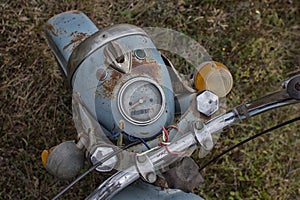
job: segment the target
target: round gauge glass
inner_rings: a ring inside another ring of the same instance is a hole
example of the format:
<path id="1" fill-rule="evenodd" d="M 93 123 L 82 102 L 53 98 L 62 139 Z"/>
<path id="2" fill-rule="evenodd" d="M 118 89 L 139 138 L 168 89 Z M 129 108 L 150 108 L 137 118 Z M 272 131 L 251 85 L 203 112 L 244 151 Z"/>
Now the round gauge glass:
<path id="1" fill-rule="evenodd" d="M 130 122 L 134 124 L 141 125 L 146 125 L 152 123 L 158 119 L 164 111 L 165 105 L 165 97 L 162 89 L 156 82 L 151 79 L 144 77 L 137 77 L 132 79 L 131 79 L 124 84 L 120 90 L 118 97 L 118 106 L 124 118 L 125 118 Z"/>

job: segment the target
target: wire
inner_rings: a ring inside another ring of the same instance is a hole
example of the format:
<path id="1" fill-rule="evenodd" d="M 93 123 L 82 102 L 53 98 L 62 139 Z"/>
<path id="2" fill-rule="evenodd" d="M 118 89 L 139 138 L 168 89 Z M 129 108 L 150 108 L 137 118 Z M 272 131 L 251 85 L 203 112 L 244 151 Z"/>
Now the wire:
<path id="1" fill-rule="evenodd" d="M 99 161 L 78 177 L 73 181 L 65 188 L 53 198 L 52 199 L 52 200 L 56 200 L 74 185 L 91 172 L 108 160 L 114 156 L 129 148 L 142 142 L 141 140 L 136 140 L 136 141 L 125 146 L 110 154 L 101 160 Z M 200 171 L 212 163 L 216 161 L 221 157 L 227 153 L 240 146 L 262 135 L 292 123 L 296 121 L 300 120 L 300 116 L 291 120 L 282 123 L 264 131 L 249 138 L 241 142 L 226 150 L 202 166 L 199 170 Z M 181 152 L 168 152 L 171 153 L 183 153 Z M 166 146 L 167 149 L 167 145 L 163 145 Z"/>
<path id="2" fill-rule="evenodd" d="M 169 132 L 164 128 L 166 127 L 162 127 L 163 133 L 163 138 L 164 142 L 168 142 L 169 140 Z"/>
<path id="3" fill-rule="evenodd" d="M 166 151 L 170 154 L 177 155 L 182 155 L 186 153 L 185 151 L 179 152 L 174 152 L 169 150 L 168 145 L 171 144 L 167 141 L 169 141 L 169 133 L 164 126 L 163 128 L 162 126 L 162 130 L 163 136 L 162 134 L 163 140 L 163 141 L 158 143 L 158 146 L 165 146 Z M 173 126 L 172 128 L 174 128 Z"/>
<path id="4" fill-rule="evenodd" d="M 183 135 L 185 133 L 180 129 L 179 128 L 179 127 L 175 125 L 170 125 L 166 128 L 168 129 L 171 128 L 176 129 L 179 133 Z"/>
<path id="5" fill-rule="evenodd" d="M 127 136 L 127 138 L 130 142 L 134 142 L 138 140 L 145 145 L 145 147 L 149 150 L 151 149 L 149 145 L 148 145 L 144 139 L 136 136 L 133 136 L 129 134 L 124 131 L 120 131 L 122 132 L 111 132 L 112 137 L 117 137 L 121 134 L 123 134 Z"/>
<path id="6" fill-rule="evenodd" d="M 140 141 L 138 140 L 125 146 L 121 148 L 116 151 L 113 152 L 108 155 L 91 167 L 86 171 L 78 177 L 73 181 L 66 187 L 53 198 L 52 199 L 52 200 L 56 200 L 57 199 L 62 195 L 74 185 L 87 175 L 94 170 L 99 166 L 101 165 L 114 156 L 115 156 L 125 150 L 131 147 L 140 143 Z"/>
<path id="7" fill-rule="evenodd" d="M 207 167 L 209 165 L 215 162 L 221 157 L 227 153 L 240 146 L 262 135 L 277 129 L 292 123 L 297 121 L 300 120 L 300 117 L 296 117 L 296 118 L 287 121 L 270 128 L 246 139 L 231 147 L 215 157 L 202 166 L 199 170 L 200 171 Z"/>
<path id="8" fill-rule="evenodd" d="M 131 142 L 134 142 L 138 140 L 145 145 L 148 150 L 150 150 L 151 149 L 144 139 L 139 137 L 130 135 L 124 131 L 120 132 L 124 134 L 129 138 L 127 139 Z"/>
<path id="9" fill-rule="evenodd" d="M 150 150 L 151 149 L 149 145 L 147 144 L 145 140 L 141 138 L 136 138 L 139 140 L 145 145 L 148 150 Z"/>
<path id="10" fill-rule="evenodd" d="M 175 151 L 171 151 L 169 150 L 168 145 L 165 145 L 166 150 L 169 154 L 176 155 L 182 155 L 187 153 L 184 151 L 179 152 Z"/>

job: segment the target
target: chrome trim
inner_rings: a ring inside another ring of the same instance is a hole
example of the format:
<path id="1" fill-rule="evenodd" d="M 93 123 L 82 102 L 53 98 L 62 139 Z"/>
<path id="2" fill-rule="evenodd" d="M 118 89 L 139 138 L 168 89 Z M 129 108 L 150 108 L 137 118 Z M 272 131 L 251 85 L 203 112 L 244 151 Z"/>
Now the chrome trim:
<path id="1" fill-rule="evenodd" d="M 71 87 L 72 87 L 72 78 L 75 72 L 79 66 L 87 57 L 106 44 L 112 41 L 123 37 L 135 35 L 143 35 L 148 37 L 148 36 L 142 29 L 132 25 L 126 24 L 120 24 L 118 25 L 114 25 L 103 29 L 95 33 L 86 39 L 77 46 L 74 51 L 71 55 L 67 66 L 67 77 Z"/>
<path id="2" fill-rule="evenodd" d="M 134 77 L 136 78 L 129 79 L 121 88 L 118 94 L 118 107 L 123 117 L 129 122 L 135 125 L 147 125 L 153 123 L 159 119 L 159 118 L 163 113 L 165 109 L 165 105 L 166 101 L 164 92 L 163 91 L 163 90 L 158 83 L 153 80 L 149 78 L 143 77 Z M 161 107 L 159 111 L 156 115 L 155 117 L 146 121 L 142 121 L 136 120 L 129 116 L 124 109 L 122 101 L 123 101 L 123 96 L 124 92 L 128 86 L 138 81 L 143 81 L 148 82 L 154 85 L 158 90 L 161 96 L 162 102 Z"/>
<path id="3" fill-rule="evenodd" d="M 300 103 L 300 100 L 296 100 L 291 98 L 288 94 L 286 90 L 281 90 L 281 91 L 273 93 L 264 97 L 242 105 L 224 114 L 214 118 L 203 124 L 202 130 L 199 126 L 200 130 L 195 133 L 189 132 L 180 137 L 179 139 L 169 145 L 168 146 L 169 151 L 177 152 L 181 152 L 194 145 L 201 139 L 203 134 L 212 134 L 217 133 L 224 128 L 231 125 L 235 123 L 264 112 L 271 109 L 279 107 L 296 103 Z M 139 178 L 139 175 L 135 166 L 132 166 L 125 171 L 118 172 L 100 185 L 87 199 L 109 199 L 117 193 Z M 178 157 L 168 153 L 164 147 L 161 147 L 157 150 L 149 152 L 149 157 L 155 168 L 155 170 L 160 170 L 164 165 L 170 164 L 178 159 Z"/>
<path id="4" fill-rule="evenodd" d="M 129 185 L 139 178 L 139 175 L 134 165 L 125 171 L 120 171 L 116 173 L 103 182 L 97 189 L 86 198 L 86 200 L 107 200 L 111 198 L 120 191 L 122 190 Z"/>
<path id="5" fill-rule="evenodd" d="M 154 183 L 156 180 L 156 172 L 153 164 L 151 160 L 147 154 L 137 154 L 136 157 L 136 165 L 138 171 L 139 171 L 141 178 L 142 176 L 144 180 L 150 183 Z"/>
<path id="6" fill-rule="evenodd" d="M 282 90 L 265 96 L 249 103 L 243 104 L 224 114 L 212 119 L 205 123 L 203 128 L 199 131 L 197 131 L 196 136 L 198 142 L 205 140 L 204 136 L 208 136 L 206 135 L 216 133 L 220 131 L 224 128 L 233 124 L 249 118 L 267 111 L 273 109 L 280 107 L 297 103 L 300 103 L 300 100 L 292 99 L 287 92 L 287 90 Z"/>
<path id="7" fill-rule="evenodd" d="M 120 171 L 116 173 L 103 182 L 95 191 L 86 198 L 86 200 L 106 200 L 111 198 L 126 187 L 135 181 L 139 179 L 140 176 L 137 169 L 135 165 L 130 167 L 124 171 Z M 156 171 L 166 164 L 170 164 L 179 158 L 179 157 L 172 155 L 167 152 L 166 148 L 162 147 L 152 153 L 149 157 L 153 164 Z M 192 145 L 197 144 L 194 135 L 190 132 L 184 135 L 178 140 L 174 143 L 171 143 L 168 147 L 169 151 L 183 151 Z M 182 156 L 184 155 L 186 154 L 182 154 Z"/>
<path id="8" fill-rule="evenodd" d="M 132 63 L 132 53 L 130 49 L 124 45 L 120 44 L 121 43 L 114 41 L 110 41 L 104 49 L 103 53 L 105 57 L 106 63 L 110 66 L 119 71 L 122 73 L 128 73 L 131 71 Z M 123 58 L 123 60 L 121 61 L 117 59 Z"/>

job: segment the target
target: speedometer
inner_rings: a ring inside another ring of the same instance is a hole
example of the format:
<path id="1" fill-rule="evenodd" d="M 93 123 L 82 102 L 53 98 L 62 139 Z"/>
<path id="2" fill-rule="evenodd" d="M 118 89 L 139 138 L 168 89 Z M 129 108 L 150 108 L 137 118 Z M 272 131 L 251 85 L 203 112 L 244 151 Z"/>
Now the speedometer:
<path id="1" fill-rule="evenodd" d="M 118 106 L 120 111 L 124 118 L 131 123 L 138 125 L 146 125 L 155 122 L 162 114 L 165 108 L 165 98 L 164 93 L 161 87 L 156 82 L 149 78 L 143 77 L 137 77 L 127 81 L 120 90 L 118 97 Z"/>

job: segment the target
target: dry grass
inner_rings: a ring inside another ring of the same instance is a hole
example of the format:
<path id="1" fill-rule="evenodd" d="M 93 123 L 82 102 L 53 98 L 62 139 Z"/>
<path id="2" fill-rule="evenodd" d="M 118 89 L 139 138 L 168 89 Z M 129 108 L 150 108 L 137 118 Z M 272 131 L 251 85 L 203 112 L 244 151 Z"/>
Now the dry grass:
<path id="1" fill-rule="evenodd" d="M 196 39 L 207 49 L 214 59 L 222 62 L 230 68 L 235 80 L 234 88 L 228 99 L 231 107 L 277 89 L 281 81 L 300 72 L 300 24 L 299 1 L 235 1 L 231 2 L 207 1 L 192 1 L 186 0 L 174 1 L 144 1 L 122 0 L 112 3 L 100 0 L 87 1 L 55 0 L 14 1 L 2 0 L 0 4 L 1 19 L 0 24 L 0 142 L 0 199 L 50 199 L 69 182 L 56 180 L 43 169 L 40 159 L 41 151 L 65 140 L 73 139 L 76 131 L 73 125 L 71 114 L 71 98 L 54 58 L 45 40 L 42 28 L 48 18 L 61 12 L 75 9 L 83 11 L 96 23 L 99 28 L 118 23 L 129 23 L 141 26 L 154 26 L 171 28 L 182 32 Z M 300 123 L 278 130 L 246 145 L 228 155 L 215 164 L 205 169 L 203 173 L 206 182 L 194 191 L 208 199 L 299 199 L 300 193 L 300 144 L 299 137 Z M 276 110 L 231 128 L 221 137 L 220 142 L 210 157 L 241 140 L 267 127 L 299 115 L 299 104 L 291 107 Z M 100 183 L 101 177 L 95 172 L 87 177 L 65 195 L 66 199 L 82 199 Z M 184 71 L 184 66 L 175 63 L 179 70 Z"/>

